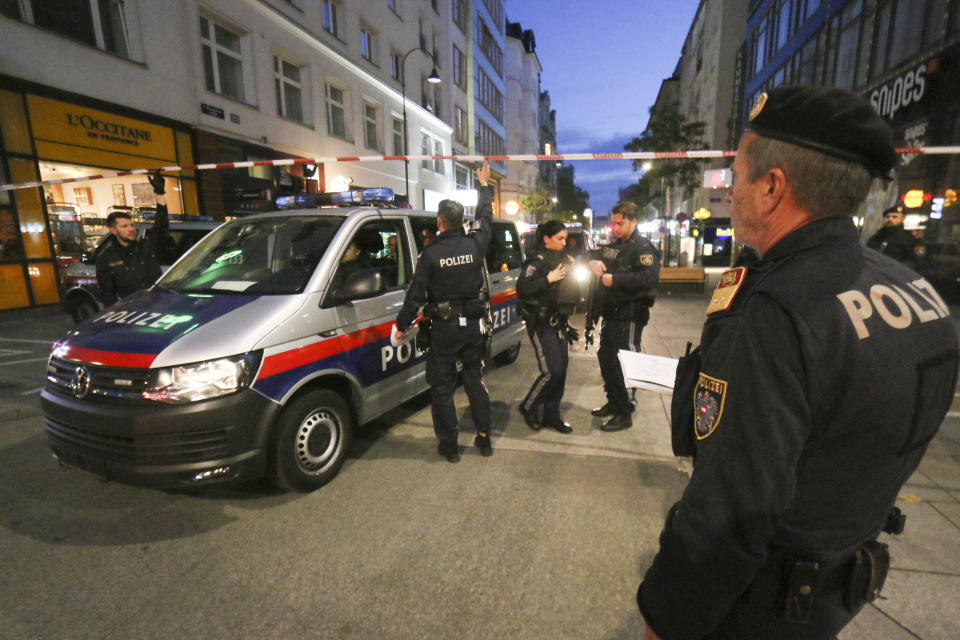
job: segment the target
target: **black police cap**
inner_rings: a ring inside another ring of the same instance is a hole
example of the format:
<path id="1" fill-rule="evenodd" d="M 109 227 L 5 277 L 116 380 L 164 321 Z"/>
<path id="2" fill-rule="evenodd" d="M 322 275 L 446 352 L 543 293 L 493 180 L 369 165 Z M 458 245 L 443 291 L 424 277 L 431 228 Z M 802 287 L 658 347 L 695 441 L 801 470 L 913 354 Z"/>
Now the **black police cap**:
<path id="1" fill-rule="evenodd" d="M 896 162 L 896 154 L 890 129 L 866 100 L 849 91 L 831 87 L 781 86 L 760 95 L 750 112 L 748 128 L 760 135 L 805 147 L 823 153 L 862 164 L 876 176 L 886 177 Z"/>
<path id="2" fill-rule="evenodd" d="M 885 216 L 891 213 L 904 214 L 905 210 L 903 205 L 894 205 L 884 210 L 883 215 Z"/>

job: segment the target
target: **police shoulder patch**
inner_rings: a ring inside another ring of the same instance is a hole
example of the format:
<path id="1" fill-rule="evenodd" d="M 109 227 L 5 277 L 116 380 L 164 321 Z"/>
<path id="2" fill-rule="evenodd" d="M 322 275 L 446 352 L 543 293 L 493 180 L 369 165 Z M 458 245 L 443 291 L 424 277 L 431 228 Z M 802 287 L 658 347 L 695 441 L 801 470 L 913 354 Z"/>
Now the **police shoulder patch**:
<path id="1" fill-rule="evenodd" d="M 644 266 L 652 266 L 654 262 L 654 256 L 651 254 L 644 254 L 639 257 L 640 263 Z"/>
<path id="2" fill-rule="evenodd" d="M 706 311 L 708 315 L 716 312 L 728 310 L 732 304 L 733 300 L 743 283 L 747 271 L 747 267 L 739 267 L 725 271 L 722 275 L 709 304 Z"/>
<path id="3" fill-rule="evenodd" d="M 697 440 L 705 439 L 716 429 L 722 416 L 727 388 L 727 382 L 707 375 L 701 372 L 698 381 L 694 395 L 695 427 L 695 433 Z"/>

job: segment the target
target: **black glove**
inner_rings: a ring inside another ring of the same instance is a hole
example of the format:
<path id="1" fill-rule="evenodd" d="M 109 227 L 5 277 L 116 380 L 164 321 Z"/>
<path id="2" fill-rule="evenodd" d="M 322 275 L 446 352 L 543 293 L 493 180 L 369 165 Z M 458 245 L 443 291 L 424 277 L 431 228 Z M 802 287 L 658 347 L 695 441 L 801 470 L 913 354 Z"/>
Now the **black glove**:
<path id="1" fill-rule="evenodd" d="M 148 180 L 152 187 L 155 194 L 158 195 L 165 195 L 165 178 L 161 175 L 161 171 L 158 167 L 153 174 L 148 175 Z"/>
<path id="2" fill-rule="evenodd" d="M 566 332 L 565 336 L 568 344 L 573 344 L 579 341 L 579 333 L 576 328 L 570 325 L 567 325 L 565 331 Z"/>

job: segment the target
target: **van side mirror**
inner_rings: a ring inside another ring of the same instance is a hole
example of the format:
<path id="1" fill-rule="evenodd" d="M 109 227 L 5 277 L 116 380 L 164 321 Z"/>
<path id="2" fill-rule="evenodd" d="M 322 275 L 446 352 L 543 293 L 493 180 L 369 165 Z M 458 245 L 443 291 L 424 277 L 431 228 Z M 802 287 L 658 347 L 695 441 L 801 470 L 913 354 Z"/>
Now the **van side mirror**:
<path id="1" fill-rule="evenodd" d="M 340 304 L 354 300 L 370 298 L 385 292 L 387 288 L 385 279 L 379 270 L 366 269 L 349 275 L 345 281 L 335 292 L 334 303 Z"/>

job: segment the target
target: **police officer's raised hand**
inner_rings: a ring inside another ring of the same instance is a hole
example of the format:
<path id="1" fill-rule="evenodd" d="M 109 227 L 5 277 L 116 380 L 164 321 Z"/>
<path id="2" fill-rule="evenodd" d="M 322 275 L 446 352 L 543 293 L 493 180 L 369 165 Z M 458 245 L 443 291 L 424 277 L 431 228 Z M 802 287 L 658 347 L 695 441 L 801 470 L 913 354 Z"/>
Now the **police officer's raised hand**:
<path id="1" fill-rule="evenodd" d="M 157 195 L 165 195 L 165 178 L 161 175 L 161 171 L 158 167 L 153 174 L 148 175 L 148 180 L 153 189 L 154 193 Z"/>
<path id="2" fill-rule="evenodd" d="M 558 282 L 566 277 L 566 269 L 565 265 L 561 264 L 555 268 L 548 273 L 547 276 L 548 282 L 551 283 Z"/>
<path id="3" fill-rule="evenodd" d="M 489 182 L 490 178 L 490 168 L 488 162 L 484 159 L 483 165 L 477 169 L 476 173 L 478 181 L 482 186 L 486 186 Z"/>

